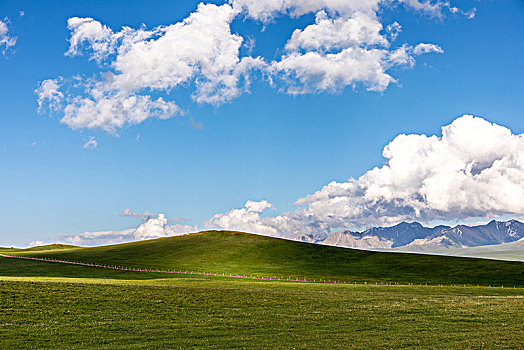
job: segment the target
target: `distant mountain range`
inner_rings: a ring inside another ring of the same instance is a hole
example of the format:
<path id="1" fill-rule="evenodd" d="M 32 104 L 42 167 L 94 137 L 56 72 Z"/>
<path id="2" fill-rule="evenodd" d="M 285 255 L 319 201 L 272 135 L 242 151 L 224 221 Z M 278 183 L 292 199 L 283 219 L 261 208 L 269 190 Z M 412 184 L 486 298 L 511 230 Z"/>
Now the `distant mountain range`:
<path id="1" fill-rule="evenodd" d="M 487 224 L 473 226 L 459 225 L 452 227 L 442 225 L 431 228 L 424 227 L 418 222 L 408 223 L 404 222 L 390 227 L 374 227 L 361 232 L 342 230 L 333 233 L 323 240 L 316 240 L 310 236 L 302 235 L 293 237 L 298 240 L 327 245 L 352 248 L 378 250 L 390 250 L 427 253 L 434 253 L 450 255 L 478 256 L 480 252 L 485 255 L 490 252 L 501 250 L 506 252 L 512 249 L 522 252 L 522 259 L 515 260 L 524 260 L 524 224 L 516 220 L 502 222 L 493 220 Z M 510 244 L 518 241 L 520 243 Z"/>

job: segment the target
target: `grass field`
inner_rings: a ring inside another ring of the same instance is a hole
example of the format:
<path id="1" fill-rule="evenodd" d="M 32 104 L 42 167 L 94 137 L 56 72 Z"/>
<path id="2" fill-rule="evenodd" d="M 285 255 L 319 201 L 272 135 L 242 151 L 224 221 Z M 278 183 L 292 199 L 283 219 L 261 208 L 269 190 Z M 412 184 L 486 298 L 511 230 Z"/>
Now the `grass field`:
<path id="1" fill-rule="evenodd" d="M 210 231 L 195 234 L 116 245 L 91 248 L 73 248 L 60 246 L 44 247 L 45 250 L 32 249 L 28 250 L 13 250 L 9 253 L 38 257 L 57 258 L 83 262 L 139 268 L 240 274 L 260 276 L 270 276 L 347 281 L 391 283 L 491 285 L 519 286 L 524 287 L 524 264 L 520 262 L 495 261 L 480 259 L 396 253 L 374 252 L 316 245 L 236 232 L 222 232 Z"/>
<path id="2" fill-rule="evenodd" d="M 213 273 L 212 268 L 238 273 L 242 271 L 261 274 L 291 272 L 314 276 L 333 269 L 332 276 L 363 280 L 369 284 L 331 284 L 263 281 L 203 276 L 168 275 L 159 273 L 129 272 L 45 262 L 0 258 L 0 349 L 80 349 L 91 348 L 114 349 L 155 349 L 201 347 L 226 349 L 239 348 L 297 349 L 314 348 L 341 348 L 348 349 L 391 348 L 524 349 L 524 288 L 508 288 L 510 280 L 521 287 L 524 264 L 471 259 L 376 253 L 324 247 L 242 234 L 207 233 L 124 245 L 94 248 L 48 247 L 44 250 L 16 251 L 8 248 L 4 252 L 145 267 L 182 269 L 190 264 Z M 432 284 L 457 281 L 470 270 L 470 282 L 484 284 L 498 272 L 498 278 L 506 287 L 415 285 L 385 285 L 380 282 L 399 278 L 405 272 L 404 281 L 411 283 L 424 279 Z M 417 266 L 424 268 L 441 267 L 441 275 L 417 271 Z M 483 267 L 482 273 L 474 272 Z"/>

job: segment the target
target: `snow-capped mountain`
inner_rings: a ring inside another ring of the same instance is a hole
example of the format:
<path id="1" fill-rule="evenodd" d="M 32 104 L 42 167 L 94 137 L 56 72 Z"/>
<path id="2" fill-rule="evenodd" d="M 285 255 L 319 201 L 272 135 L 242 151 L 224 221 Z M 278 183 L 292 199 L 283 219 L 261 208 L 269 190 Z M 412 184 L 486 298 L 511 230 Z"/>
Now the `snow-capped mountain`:
<path id="1" fill-rule="evenodd" d="M 516 220 L 512 220 L 505 222 L 499 222 L 494 220 L 485 225 L 472 226 L 460 225 L 435 232 L 427 237 L 410 242 L 407 246 L 413 246 L 420 245 L 424 246 L 433 245 L 457 247 L 472 247 L 486 245 L 490 245 L 513 242 L 518 240 L 524 237 L 524 224 Z"/>
<path id="2" fill-rule="evenodd" d="M 324 240 L 317 242 L 326 245 L 364 249 L 389 248 L 393 246 L 394 242 L 386 238 L 381 238 L 377 236 L 367 235 L 363 235 L 349 231 L 345 230 L 343 231 L 339 231 L 332 234 Z"/>
<path id="3" fill-rule="evenodd" d="M 459 248 L 501 244 L 518 241 L 524 237 L 524 224 L 516 220 L 501 222 L 493 220 L 487 224 L 474 226 L 458 225 L 454 227 L 444 226 L 438 226 L 431 228 L 424 227 L 419 222 L 408 223 L 404 222 L 390 227 L 376 227 L 360 232 L 354 232 L 347 230 L 338 231 L 333 233 L 327 238 L 323 240 L 317 240 L 316 243 L 343 247 L 367 249 L 390 249 L 414 251 L 425 251 L 429 248 Z"/>
<path id="4" fill-rule="evenodd" d="M 434 228 L 426 228 L 417 222 L 409 223 L 403 222 L 394 226 L 388 227 L 377 227 L 371 228 L 361 233 L 362 236 L 373 236 L 392 241 L 392 248 L 406 245 L 417 239 L 422 239 L 434 234 L 438 234 L 449 227 L 445 226 L 438 226 Z"/>

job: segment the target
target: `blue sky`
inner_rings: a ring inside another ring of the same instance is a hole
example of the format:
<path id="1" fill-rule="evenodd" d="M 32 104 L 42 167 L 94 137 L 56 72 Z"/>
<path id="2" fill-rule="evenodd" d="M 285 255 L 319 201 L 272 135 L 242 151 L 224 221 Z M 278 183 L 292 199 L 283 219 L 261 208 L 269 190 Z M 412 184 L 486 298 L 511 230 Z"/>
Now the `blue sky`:
<path id="1" fill-rule="evenodd" d="M 116 231 L 138 226 L 142 219 L 118 216 L 126 207 L 135 212 L 165 213 L 169 218 L 184 217 L 186 225 L 199 225 L 216 214 L 243 207 L 247 200 L 270 202 L 274 208 L 263 215 L 272 215 L 295 210 L 294 201 L 313 193 L 332 181 L 343 182 L 350 178 L 358 178 L 372 168 L 384 164 L 382 149 L 399 134 L 441 135 L 441 128 L 464 114 L 471 114 L 508 128 L 516 135 L 524 132 L 523 103 L 524 5 L 522 1 L 458 1 L 453 4 L 466 12 L 476 7 L 474 18 L 442 9 L 440 17 L 402 5 L 381 8 L 377 15 L 384 27 L 396 21 L 403 27 L 393 45 L 427 43 L 438 45 L 444 53 L 432 52 L 416 56 L 414 65 L 388 68 L 387 73 L 397 80 L 382 91 L 370 91 L 360 82 L 331 91 L 317 91 L 300 95 L 288 95 L 285 83 L 276 79 L 273 87 L 260 72 L 252 74 L 250 90 L 220 105 L 195 102 L 191 97 L 194 90 L 189 83 L 156 94 L 175 101 L 185 114 L 165 120 L 153 119 L 118 129 L 113 133 L 96 128 L 73 128 L 60 122 L 62 111 L 38 113 L 36 89 L 46 79 L 96 76 L 112 69 L 88 59 L 89 55 L 66 56 L 71 35 L 66 22 L 73 17 L 90 17 L 118 32 L 123 25 L 138 29 L 143 23 L 148 29 L 181 21 L 197 10 L 198 1 L 107 1 L 4 1 L 0 2 L 0 18 L 7 26 L 9 36 L 18 39 L 0 58 L 0 245 L 21 245 L 43 238 L 89 231 Z M 292 33 L 314 23 L 315 11 L 296 17 L 278 14 L 266 22 L 243 13 L 231 22 L 231 32 L 255 42 L 253 47 L 241 46 L 240 56 L 260 57 L 267 62 L 279 60 Z M 83 147 L 93 136 L 98 146 L 92 150 Z M 193 126 L 201 122 L 203 128 Z"/>

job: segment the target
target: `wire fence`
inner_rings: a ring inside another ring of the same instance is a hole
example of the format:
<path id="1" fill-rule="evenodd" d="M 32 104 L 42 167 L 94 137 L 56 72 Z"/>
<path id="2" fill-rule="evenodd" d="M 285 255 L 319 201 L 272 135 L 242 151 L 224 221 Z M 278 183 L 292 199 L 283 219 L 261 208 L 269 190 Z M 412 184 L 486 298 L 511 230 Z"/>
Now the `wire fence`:
<path id="1" fill-rule="evenodd" d="M 186 271 L 166 270 L 123 267 L 114 265 L 107 265 L 74 261 L 59 259 L 41 258 L 25 256 L 0 254 L 0 257 L 27 260 L 66 264 L 90 267 L 109 269 L 122 271 L 135 272 L 161 273 L 168 274 L 193 275 L 235 278 L 260 280 L 281 281 L 315 283 L 342 284 L 385 285 L 397 285 L 412 286 L 416 285 L 421 286 L 433 286 L 474 287 L 474 285 L 458 284 L 444 285 L 446 284 L 422 284 L 389 282 L 344 281 L 325 279 L 320 279 L 294 278 L 258 276 L 220 273 L 211 273 L 192 271 Z M 478 285 L 475 287 L 496 287 L 498 286 L 487 285 Z M 501 288 L 510 288 L 502 285 Z M 516 288 L 516 286 L 512 286 L 512 288 Z"/>

